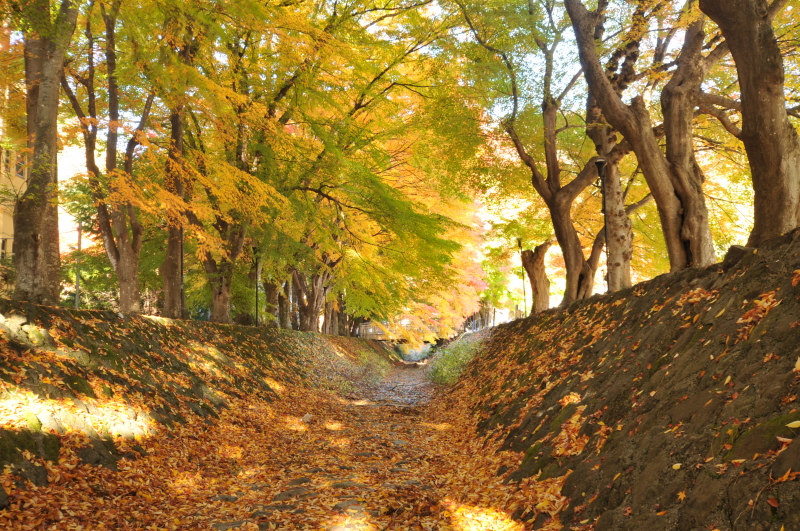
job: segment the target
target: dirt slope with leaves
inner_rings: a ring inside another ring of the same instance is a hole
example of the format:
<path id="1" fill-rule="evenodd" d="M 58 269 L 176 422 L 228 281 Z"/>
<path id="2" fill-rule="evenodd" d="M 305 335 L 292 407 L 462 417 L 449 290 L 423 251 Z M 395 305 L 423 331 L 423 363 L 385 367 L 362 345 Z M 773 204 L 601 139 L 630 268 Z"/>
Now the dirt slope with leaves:
<path id="1" fill-rule="evenodd" d="M 534 529 L 659 530 L 800 530 L 800 409 L 800 232 L 796 231 L 758 249 L 732 248 L 723 264 L 665 275 L 628 290 L 575 304 L 565 311 L 552 311 L 501 327 L 494 333 L 450 399 L 467 401 L 483 436 L 492 444 L 520 456 L 520 464 L 497 471 L 506 484 L 560 484 L 560 502 L 540 507 L 535 499 L 515 513 Z"/>

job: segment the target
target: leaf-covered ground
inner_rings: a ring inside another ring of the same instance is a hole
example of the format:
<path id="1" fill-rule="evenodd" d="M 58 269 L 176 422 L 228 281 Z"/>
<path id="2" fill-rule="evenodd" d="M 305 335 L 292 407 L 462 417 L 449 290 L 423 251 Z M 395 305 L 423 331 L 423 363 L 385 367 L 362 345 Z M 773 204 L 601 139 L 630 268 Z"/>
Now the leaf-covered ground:
<path id="1" fill-rule="evenodd" d="M 404 365 L 381 346 L 357 340 L 144 318 L 120 319 L 115 315 L 52 309 L 3 302 L 0 419 L 0 459 L 3 463 L 0 529 L 391 529 L 470 530 L 523 529 L 509 515 L 532 500 L 555 513 L 566 501 L 557 494 L 560 482 L 505 485 L 495 473 L 502 466 L 519 465 L 519 454 L 501 451 L 477 438 L 469 412 L 462 404 L 430 399 L 437 393 L 416 365 Z"/>
<path id="2" fill-rule="evenodd" d="M 49 482 L 46 486 L 15 488 L 12 473 L 6 474 L 5 487 L 11 494 L 11 507 L 0 514 L 0 523 L 10 529 L 314 529 L 344 530 L 369 529 L 491 530 L 524 528 L 510 520 L 509 513 L 532 498 L 529 489 L 504 485 L 494 473 L 506 458 L 513 465 L 516 456 L 489 452 L 464 425 L 461 412 L 425 405 L 432 392 L 420 369 L 398 367 L 378 386 L 365 385 L 345 398 L 329 391 L 280 386 L 281 399 L 270 402 L 245 398 L 231 402 L 212 426 L 193 416 L 166 436 L 156 436 L 138 441 L 146 457 L 119 460 L 116 471 L 79 462 L 76 450 L 89 441 L 76 434 L 62 449 L 58 465 L 27 455 L 31 462 L 46 466 Z M 550 485 L 553 507 L 565 501 L 555 494 L 559 484 Z M 131 449 L 122 442 L 118 444 L 122 453 Z"/>

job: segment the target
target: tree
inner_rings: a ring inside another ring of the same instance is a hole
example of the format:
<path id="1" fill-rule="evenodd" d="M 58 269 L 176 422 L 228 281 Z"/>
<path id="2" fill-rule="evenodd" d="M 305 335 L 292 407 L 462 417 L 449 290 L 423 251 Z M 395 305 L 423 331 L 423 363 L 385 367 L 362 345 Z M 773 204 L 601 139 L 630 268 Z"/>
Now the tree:
<path id="1" fill-rule="evenodd" d="M 563 113 L 562 103 L 578 78 L 576 76 L 566 82 L 559 94 L 555 92 L 556 73 L 554 69 L 558 46 L 562 43 L 564 32 L 568 26 L 557 24 L 553 3 L 545 2 L 540 6 L 541 13 L 534 10 L 534 3 L 529 3 L 523 17 L 531 21 L 524 25 L 532 26 L 530 37 L 541 54 L 544 65 L 541 92 L 541 118 L 543 125 L 541 141 L 544 153 L 543 172 L 523 140 L 518 129 L 518 117 L 520 110 L 520 94 L 519 79 L 512 55 L 489 42 L 465 4 L 459 1 L 459 6 L 476 41 L 504 65 L 509 79 L 511 98 L 511 112 L 502 124 L 520 159 L 530 171 L 532 185 L 547 205 L 555 235 L 563 254 L 566 270 L 566 287 L 562 307 L 575 301 L 590 296 L 593 292 L 595 270 L 591 269 L 583 253 L 583 246 L 574 225 L 571 212 L 574 201 L 598 176 L 594 158 L 580 165 L 575 178 L 566 184 L 562 184 L 563 163 L 559 153 L 559 136 L 572 127 L 568 122 L 559 128 L 559 115 Z M 614 164 L 625 155 L 624 145 L 606 154 Z M 540 19 L 544 28 L 535 27 Z"/>
<path id="2" fill-rule="evenodd" d="M 98 76 L 96 61 L 98 54 L 97 37 L 94 32 L 95 2 L 91 1 L 85 14 L 84 31 L 85 60 L 81 65 L 75 59 L 65 68 L 80 92 L 71 86 L 65 74 L 60 81 L 79 122 L 84 144 L 88 180 L 97 210 L 97 225 L 106 251 L 119 283 L 119 311 L 125 314 L 137 313 L 141 310 L 139 272 L 139 259 L 142 246 L 143 228 L 132 196 L 134 154 L 141 141 L 154 101 L 154 93 L 147 94 L 141 111 L 138 125 L 130 132 L 122 163 L 124 168 L 119 169 L 118 142 L 122 127 L 121 114 L 121 93 L 118 66 L 117 29 L 121 5 L 119 1 L 112 2 L 109 6 L 99 5 L 105 44 L 103 51 L 104 62 L 102 75 Z M 103 126 L 106 132 L 104 170 L 100 169 L 96 159 L 99 129 Z M 105 109 L 107 118 L 101 116 Z M 107 95 L 107 103 L 101 100 Z"/>
<path id="3" fill-rule="evenodd" d="M 757 246 L 769 239 L 787 232 L 800 225 L 800 140 L 788 117 L 784 90 L 785 76 L 783 58 L 773 27 L 773 22 L 787 4 L 789 0 L 700 0 L 700 7 L 721 29 L 735 61 L 741 95 L 742 128 L 738 137 L 743 141 L 749 160 L 755 196 L 754 209 L 754 226 L 747 245 Z"/>
<path id="4" fill-rule="evenodd" d="M 73 35 L 77 22 L 78 8 L 71 0 L 62 0 L 53 20 L 50 0 L 25 0 L 12 4 L 18 23 L 25 33 L 25 71 L 26 75 L 28 139 L 31 159 L 26 189 L 17 203 L 14 214 L 14 251 L 16 274 L 14 298 L 39 303 L 56 303 L 60 289 L 58 222 L 56 201 L 57 181 L 57 131 L 60 82 L 65 54 Z"/>
<path id="5" fill-rule="evenodd" d="M 707 211 L 702 193 L 702 176 L 693 160 L 691 139 L 687 132 L 686 117 L 693 112 L 691 96 L 684 98 L 679 106 L 676 91 L 666 98 L 668 112 L 664 118 L 674 120 L 669 127 L 674 134 L 673 140 L 680 139 L 684 144 L 667 149 L 672 161 L 661 151 L 644 96 L 636 95 L 628 105 L 624 103 L 600 63 L 595 40 L 596 31 L 608 5 L 608 0 L 601 0 L 596 10 L 590 13 L 580 0 L 565 0 L 565 6 L 572 22 L 585 78 L 591 92 L 608 123 L 621 133 L 634 151 L 657 205 L 672 270 L 678 270 L 690 266 L 706 266 L 715 261 Z M 633 25 L 629 28 L 625 46 L 616 60 L 624 59 L 619 73 L 632 81 L 635 74 L 633 67 L 639 55 L 639 43 L 652 13 L 647 12 L 650 3 L 641 1 L 637 6 Z M 695 53 L 691 61 L 688 55 L 684 57 L 682 75 L 693 77 L 691 82 L 700 85 L 704 69 L 698 67 Z M 702 25 L 687 33 L 692 35 L 684 51 L 697 50 L 697 33 L 702 34 Z M 660 45 L 666 50 L 670 38 Z"/>

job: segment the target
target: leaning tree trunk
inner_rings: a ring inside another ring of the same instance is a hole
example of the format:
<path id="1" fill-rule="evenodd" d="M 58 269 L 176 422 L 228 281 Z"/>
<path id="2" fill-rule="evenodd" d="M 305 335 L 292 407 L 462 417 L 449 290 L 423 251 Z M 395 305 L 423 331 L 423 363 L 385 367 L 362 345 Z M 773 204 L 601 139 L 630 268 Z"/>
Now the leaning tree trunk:
<path id="1" fill-rule="evenodd" d="M 535 247 L 533 251 L 529 250 L 522 251 L 522 263 L 527 273 L 531 285 L 532 301 L 532 305 L 531 314 L 541 313 L 549 308 L 550 286 L 550 282 L 546 272 L 544 260 L 548 250 L 552 245 L 553 241 L 549 241 Z"/>
<path id="2" fill-rule="evenodd" d="M 50 2 L 41 0 L 28 4 L 23 11 L 23 17 L 30 22 L 31 29 L 26 36 L 24 52 L 27 88 L 28 132 L 32 158 L 25 191 L 15 206 L 13 247 L 16 272 L 14 299 L 51 304 L 57 302 L 60 289 L 60 263 L 56 200 L 57 174 L 57 135 L 60 83 L 65 55 L 76 26 L 78 11 L 70 0 L 62 1 L 55 22 L 49 20 Z M 46 17 L 46 23 L 42 24 L 42 17 Z"/>
<path id="3" fill-rule="evenodd" d="M 582 244 L 572 221 L 571 212 L 572 199 L 566 194 L 558 194 L 555 200 L 548 203 L 551 219 L 556 237 L 564 259 L 566 274 L 566 286 L 564 296 L 560 304 L 561 307 L 565 307 L 575 301 L 588 297 L 592 295 L 594 278 L 583 253 Z"/>
<path id="4" fill-rule="evenodd" d="M 728 44 L 736 65 L 741 93 L 742 123 L 741 137 L 749 160 L 754 190 L 754 226 L 748 241 L 748 246 L 757 246 L 769 239 L 790 231 L 800 225 L 800 140 L 787 115 L 784 88 L 785 73 L 781 51 L 772 26 L 773 18 L 787 2 L 778 0 L 768 6 L 767 0 L 700 0 L 700 7 L 720 28 Z"/>
<path id="5" fill-rule="evenodd" d="M 696 160 L 693 136 L 693 125 L 698 96 L 710 63 L 705 60 L 702 54 L 705 37 L 704 27 L 705 21 L 702 17 L 685 31 L 684 43 L 678 61 L 678 67 L 662 91 L 661 102 L 666 143 L 666 158 L 670 166 L 672 182 L 683 206 L 681 237 L 688 247 L 688 253 L 699 266 L 716 261 L 712 238 L 697 238 L 692 235 L 710 233 L 709 218 L 702 187 L 705 177 Z"/>

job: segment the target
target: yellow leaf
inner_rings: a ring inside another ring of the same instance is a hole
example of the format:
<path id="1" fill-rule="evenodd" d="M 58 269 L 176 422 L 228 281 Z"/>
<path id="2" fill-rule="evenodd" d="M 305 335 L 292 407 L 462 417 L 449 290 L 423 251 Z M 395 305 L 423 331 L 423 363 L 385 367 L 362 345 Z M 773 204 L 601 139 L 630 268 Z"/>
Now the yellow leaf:
<path id="1" fill-rule="evenodd" d="M 682 466 L 681 463 L 677 463 L 673 465 L 672 466 L 673 470 L 679 470 L 681 467 Z"/>
<path id="2" fill-rule="evenodd" d="M 622 473 L 617 473 L 612 480 L 612 482 L 616 480 L 621 474 Z"/>
<path id="3" fill-rule="evenodd" d="M 800 421 L 795 421 L 785 425 L 788 427 L 793 429 L 798 428 L 800 428 Z"/>
<path id="4" fill-rule="evenodd" d="M 725 380 L 723 385 L 727 385 L 731 380 L 731 376 L 729 376 L 731 375 L 727 376 Z"/>
<path id="5" fill-rule="evenodd" d="M 725 313 L 725 308 L 724 308 L 714 317 L 717 318 L 721 316 Z"/>
<path id="6" fill-rule="evenodd" d="M 678 498 L 680 501 L 684 501 L 686 499 L 686 495 L 685 491 L 682 491 L 678 493 Z"/>

